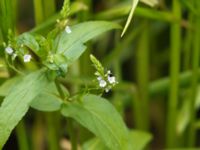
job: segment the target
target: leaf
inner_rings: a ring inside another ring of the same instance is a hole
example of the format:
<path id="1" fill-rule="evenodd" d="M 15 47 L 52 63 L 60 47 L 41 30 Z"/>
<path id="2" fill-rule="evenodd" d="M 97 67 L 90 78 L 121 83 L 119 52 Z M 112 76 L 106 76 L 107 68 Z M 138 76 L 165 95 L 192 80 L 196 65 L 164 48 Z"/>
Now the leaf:
<path id="1" fill-rule="evenodd" d="M 139 1 L 140 0 L 133 0 L 132 7 L 127 20 L 124 28 L 122 32 L 121 37 L 125 34 L 126 30 L 127 30 L 132 18 L 137 5 L 138 5 Z"/>
<path id="2" fill-rule="evenodd" d="M 17 45 L 20 50 L 21 46 L 22 45 L 23 45 L 27 47 L 33 51 L 36 55 L 42 58 L 45 58 L 47 55 L 49 49 L 48 45 L 49 46 L 47 41 L 43 36 L 35 34 L 27 33 L 23 33 L 23 34 L 17 37 Z"/>
<path id="3" fill-rule="evenodd" d="M 28 110 L 30 102 L 47 86 L 49 85 L 49 81 L 47 79 L 45 75 L 45 71 L 43 70 L 39 70 L 24 77 L 21 81 L 21 82 L 15 85 L 4 100 L 0 108 L 0 149 L 1 149 L 7 140 L 11 132 Z"/>
<path id="4" fill-rule="evenodd" d="M 129 132 L 129 139 L 130 150 L 143 150 L 148 143 L 149 143 L 152 138 L 152 136 L 148 133 L 141 131 L 137 130 L 133 130 Z M 83 149 L 84 150 L 109 150 L 109 148 L 104 145 L 101 140 L 97 138 L 94 138 L 90 140 L 85 143 L 84 142 Z M 127 150 L 125 149 L 124 149 L 122 150 Z"/>
<path id="5" fill-rule="evenodd" d="M 65 55 L 70 62 L 72 62 L 79 58 L 84 51 L 86 50 L 86 45 L 85 47 L 84 43 L 93 38 L 97 36 L 102 33 L 112 29 L 119 29 L 120 27 L 118 24 L 104 21 L 88 21 L 90 22 L 85 22 L 71 27 L 72 32 L 69 34 L 68 34 L 64 31 L 60 34 L 59 34 L 55 40 L 54 47 L 57 51 L 57 53 L 60 53 Z"/>
<path id="6" fill-rule="evenodd" d="M 139 0 L 142 2 L 152 7 L 153 7 L 159 3 L 158 0 Z"/>
<path id="7" fill-rule="evenodd" d="M 136 130 L 132 130 L 130 133 L 129 137 L 131 146 L 132 146 L 132 150 L 141 150 L 145 149 L 146 145 L 150 142 L 152 138 L 151 134 L 147 133 L 143 131 Z"/>
<path id="8" fill-rule="evenodd" d="M 86 95 L 82 97 L 81 102 L 75 102 L 66 104 L 65 103 L 61 109 L 61 112 L 64 116 L 69 117 L 74 119 L 79 123 L 92 132 L 104 142 L 106 146 L 113 150 L 121 150 L 126 148 L 127 147 L 128 135 L 128 131 L 120 115 L 119 114 L 111 104 L 106 100 L 105 99 L 98 96 L 92 95 Z"/>
<path id="9" fill-rule="evenodd" d="M 17 43 L 19 46 L 24 45 L 31 49 L 32 50 L 37 54 L 37 53 L 39 50 L 39 45 L 35 38 L 32 34 L 28 33 L 23 33 L 23 34 L 17 37 Z"/>
<path id="10" fill-rule="evenodd" d="M 0 87 L 0 96 L 6 96 L 15 84 L 17 84 L 17 81 L 18 83 L 21 79 L 21 77 L 19 76 L 15 77 L 14 77 L 5 81 Z"/>
<path id="11" fill-rule="evenodd" d="M 33 99 L 30 105 L 30 106 L 35 109 L 42 111 L 56 111 L 60 109 L 62 102 L 62 101 L 59 96 L 59 92 L 58 94 L 55 84 L 56 83 L 51 83 L 51 85 L 50 85 L 40 94 Z"/>
<path id="12" fill-rule="evenodd" d="M 83 149 L 84 150 L 98 150 L 96 149 L 101 150 L 109 150 L 109 148 L 104 145 L 99 138 L 94 138 L 92 139 L 91 139 L 85 143 L 84 142 Z"/>
<path id="13" fill-rule="evenodd" d="M 190 97 L 186 97 L 184 100 L 182 105 L 180 109 L 177 113 L 177 119 L 176 128 L 176 132 L 178 135 L 182 135 L 186 129 L 189 123 L 191 115 L 190 110 Z"/>

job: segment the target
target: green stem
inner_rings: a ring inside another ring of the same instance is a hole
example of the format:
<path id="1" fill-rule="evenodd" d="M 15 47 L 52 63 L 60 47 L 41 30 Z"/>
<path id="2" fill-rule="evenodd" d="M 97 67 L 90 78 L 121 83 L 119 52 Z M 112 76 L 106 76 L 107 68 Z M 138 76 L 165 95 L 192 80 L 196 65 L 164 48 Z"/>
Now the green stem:
<path id="1" fill-rule="evenodd" d="M 54 118 L 53 114 L 49 113 L 51 114 L 47 114 L 46 116 L 46 120 L 48 125 L 48 138 L 47 136 L 49 150 L 59 150 L 57 136 L 56 131 L 57 133 L 55 126 Z"/>
<path id="2" fill-rule="evenodd" d="M 20 150 L 29 150 L 28 138 L 26 133 L 25 124 L 23 120 L 17 125 L 16 130 L 17 136 L 19 147 Z"/>
<path id="3" fill-rule="evenodd" d="M 171 148 L 174 147 L 175 147 L 177 141 L 176 140 L 176 132 L 175 130 L 177 109 L 178 97 L 179 76 L 180 66 L 180 55 L 181 35 L 181 29 L 180 24 L 175 23 L 171 25 L 171 34 L 170 32 L 171 38 L 170 36 L 171 42 L 171 47 L 170 66 L 170 82 L 171 86 L 170 87 L 168 105 L 167 116 L 167 120 L 166 139 L 166 146 Z M 179 2 L 180 1 L 174 0 L 172 2 L 172 10 L 175 17 L 179 20 L 181 19 L 181 8 Z"/>
<path id="4" fill-rule="evenodd" d="M 58 79 L 55 79 L 55 84 L 58 91 L 60 95 L 63 100 L 65 99 L 65 95 L 62 89 Z"/>
<path id="5" fill-rule="evenodd" d="M 168 77 L 163 77 L 165 78 L 158 79 L 155 81 L 151 81 L 153 82 L 149 83 L 148 92 L 149 90 L 149 95 L 152 97 L 157 95 L 161 96 L 162 95 L 166 95 L 170 88 L 170 83 L 171 85 L 170 78 Z M 82 76 L 81 80 L 79 76 L 71 76 L 70 78 L 60 79 L 60 83 L 61 82 L 64 84 L 73 84 L 71 83 L 81 86 L 86 84 L 88 85 L 92 85 L 94 86 L 91 82 L 92 79 L 91 78 L 87 78 Z M 179 83 L 179 87 L 184 88 L 188 87 L 191 85 L 192 73 L 191 71 L 187 71 L 182 73 L 181 73 L 178 80 L 180 81 Z M 120 82 L 116 87 L 114 90 L 121 91 L 128 90 L 133 84 L 134 83 L 126 82 Z M 199 75 L 198 81 L 200 81 L 200 69 L 198 69 L 198 77 Z M 135 94 L 135 92 L 132 93 Z"/>
<path id="6" fill-rule="evenodd" d="M 74 121 L 70 118 L 68 118 L 67 121 L 68 124 L 67 125 L 70 138 L 70 139 L 72 146 L 72 150 L 77 150 L 77 143 L 76 136 L 74 131 L 73 122 L 71 121 Z M 62 99 L 64 100 L 65 96 L 63 91 L 58 80 L 55 80 L 55 83 L 58 91 Z"/>
<path id="7" fill-rule="evenodd" d="M 68 118 L 67 123 L 68 130 L 70 137 L 71 144 L 72 146 L 72 150 L 77 150 L 77 141 L 74 128 L 73 124 L 73 120 L 70 118 Z"/>
<path id="8" fill-rule="evenodd" d="M 3 36 L 3 39 L 6 43 L 8 40 L 8 33 L 10 29 L 15 35 L 16 22 L 17 6 L 17 1 L 15 0 L 1 0 L 0 3 L 0 20 L 1 24 L 0 22 L 1 31 Z"/>
<path id="9" fill-rule="evenodd" d="M 35 20 L 35 24 L 38 25 L 43 22 L 44 18 L 43 5 L 42 0 L 34 0 L 34 10 Z"/>
<path id="10" fill-rule="evenodd" d="M 189 147 L 193 147 L 195 145 L 196 137 L 196 131 L 194 126 L 196 119 L 196 115 L 195 102 L 197 94 L 198 86 L 198 72 L 200 52 L 200 43 L 199 45 L 200 37 L 200 22 L 199 18 L 195 18 L 195 22 L 194 24 L 195 30 L 194 34 L 193 47 L 192 64 L 192 73 L 193 71 L 191 86 L 192 86 L 191 88 L 192 92 L 190 104 L 190 108 L 191 118 L 189 126 L 189 136 L 188 145 Z M 200 9 L 200 3 L 198 0 L 198 2 L 196 1 L 197 10 Z"/>
<path id="11" fill-rule="evenodd" d="M 56 10 L 55 5 L 55 0 L 50 0 L 46 1 L 48 0 L 43 0 L 44 15 L 46 21 L 46 19 L 47 19 L 54 14 Z"/>
<path id="12" fill-rule="evenodd" d="M 192 40 L 193 38 L 192 31 L 190 28 L 186 30 L 186 38 L 184 40 L 184 57 L 183 64 L 184 70 L 185 70 L 189 69 L 190 65 L 191 53 Z M 193 14 L 191 14 L 193 13 L 189 14 L 189 21 L 191 25 L 192 22 L 192 18 Z"/>
<path id="13" fill-rule="evenodd" d="M 137 114 L 141 116 L 142 115 L 143 120 L 142 121 L 140 124 L 141 125 L 140 128 L 148 131 L 150 122 L 149 121 L 149 106 L 148 93 L 149 75 L 149 32 L 148 23 L 146 22 L 143 23 L 147 25 L 146 26 L 143 31 L 140 38 L 139 45 L 137 52 L 137 79 L 139 96 L 141 104 L 141 113 L 142 114 Z"/>

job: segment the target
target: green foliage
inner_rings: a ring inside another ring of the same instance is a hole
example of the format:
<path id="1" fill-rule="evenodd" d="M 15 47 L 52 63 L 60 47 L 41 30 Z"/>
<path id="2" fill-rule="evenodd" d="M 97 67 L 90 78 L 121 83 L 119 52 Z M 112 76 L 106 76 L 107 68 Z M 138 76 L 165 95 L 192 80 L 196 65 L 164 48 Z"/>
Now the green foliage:
<path id="1" fill-rule="evenodd" d="M 1 149 L 7 140 L 11 132 L 18 123 L 26 113 L 28 110 L 30 102 L 47 86 L 49 85 L 49 81 L 47 79 L 45 75 L 45 71 L 44 70 L 40 70 L 38 71 L 30 74 L 26 76 L 22 79 L 20 83 L 17 84 L 11 89 L 1 105 L 0 110 L 0 147 Z"/>
<path id="2" fill-rule="evenodd" d="M 81 55 L 86 49 L 85 42 L 108 30 L 121 28 L 118 24 L 102 21 L 91 21 L 76 25 L 71 27 L 72 33 L 69 34 L 64 31 L 59 33 L 60 28 L 55 29 L 48 35 L 47 39 L 40 35 L 34 35 L 29 33 L 25 33 L 19 36 L 14 40 L 12 41 L 11 46 L 15 49 L 15 53 L 22 56 L 27 53 L 26 51 L 30 50 L 38 56 L 43 64 L 50 70 L 48 75 L 53 81 L 54 72 L 50 71 L 56 71 L 58 76 L 62 75 L 63 77 L 67 72 L 69 64 L 70 65 L 81 56 Z M 73 102 L 67 105 L 62 102 L 65 95 L 61 95 L 62 88 L 57 91 L 54 83 L 49 82 L 49 83 L 44 71 L 38 71 L 24 78 L 19 77 L 15 79 L 9 80 L 1 87 L 1 94 L 6 97 L 2 104 L 0 110 L 2 117 L 0 124 L 1 142 L 1 148 L 8 138 L 11 132 L 28 110 L 29 106 L 42 111 L 54 111 L 59 110 L 62 103 L 63 105 L 62 111 L 66 116 L 66 111 L 70 111 L 70 109 L 77 109 L 77 107 Z M 104 100 L 99 103 L 103 106 L 98 106 L 96 112 L 94 114 L 83 107 L 83 111 L 89 114 L 88 119 L 93 115 L 99 117 L 97 120 L 99 123 L 98 128 L 101 129 L 106 128 L 104 134 L 98 131 L 96 133 L 95 128 L 81 122 L 81 124 L 99 136 L 110 146 L 114 144 L 113 148 L 121 149 L 119 148 L 125 145 L 127 130 L 120 117 L 111 105 Z M 96 101 L 91 101 L 95 96 L 84 96 L 83 101 L 84 103 L 85 99 L 89 98 L 89 103 L 86 101 L 87 107 L 91 105 L 97 106 L 98 103 L 92 103 L 99 101 L 100 97 L 95 97 Z M 110 119 L 102 118 L 101 119 L 101 113 L 106 116 L 110 112 L 115 114 L 115 121 L 120 122 L 116 125 L 110 117 Z M 106 139 L 110 133 L 113 134 L 108 143 Z M 116 133 L 113 131 L 118 128 L 121 128 L 120 132 Z M 99 111 L 104 107 L 108 107 L 107 109 Z M 48 86 L 44 91 L 43 88 L 47 86 Z M 85 27 L 85 31 L 81 29 Z M 61 74 L 57 72 L 61 70 Z M 12 104 L 11 99 L 13 99 Z M 94 123 L 95 126 L 96 121 Z"/>
<path id="3" fill-rule="evenodd" d="M 139 0 L 133 0 L 132 5 L 132 7 L 129 15 L 126 23 L 122 33 L 121 36 L 123 36 L 126 31 L 127 30 L 129 25 L 130 25 L 131 21 L 132 18 L 137 5 L 139 2 Z"/>
<path id="4" fill-rule="evenodd" d="M 64 0 L 64 3 L 62 9 L 60 13 L 62 18 L 65 19 L 69 16 L 70 12 L 70 0 Z"/>
<path id="5" fill-rule="evenodd" d="M 145 146 L 149 143 L 152 138 L 150 134 L 140 131 L 134 130 L 133 130 L 129 132 L 129 140 L 131 147 L 132 150 L 140 150 L 145 149 Z M 109 148 L 104 145 L 98 138 L 94 138 L 84 143 L 83 148 L 83 150 L 109 150 Z"/>
<path id="6" fill-rule="evenodd" d="M 99 75 L 104 76 L 104 72 L 105 74 L 104 69 L 102 65 L 95 57 L 96 56 L 90 55 L 90 59 L 92 62 Z"/>
<path id="7" fill-rule="evenodd" d="M 17 5 L 17 1 L 15 0 L 1 0 L 0 3 L 0 20 L 1 24 L 0 25 L 4 40 L 7 41 L 8 39 L 8 35 L 9 31 L 15 32 L 16 19 L 16 15 L 15 13 Z"/>
<path id="8" fill-rule="evenodd" d="M 8 95 L 10 91 L 13 87 L 13 86 L 19 82 L 20 80 L 21 82 L 21 77 L 17 76 L 15 77 L 14 77 L 5 81 L 0 87 L 0 96 L 3 96 L 4 97 Z"/>
<path id="9" fill-rule="evenodd" d="M 185 0 L 136 0 L 128 1 L 112 0 L 108 1 L 76 0 L 72 1 L 68 0 L 61 1 L 51 0 L 33 0 L 34 13 L 31 1 L 23 1 L 25 5 L 21 5 L 22 1 L 10 0 L 0 0 L 0 7 L 0 83 L 2 83 L 0 87 L 0 148 L 7 149 L 7 145 L 3 147 L 14 128 L 19 149 L 40 149 L 44 148 L 52 150 L 59 150 L 67 141 L 71 144 L 72 150 L 76 150 L 80 147 L 84 150 L 134 150 L 151 149 L 187 147 L 191 148 L 199 145 L 197 132 L 200 127 L 200 120 L 198 114 L 200 106 L 199 89 L 199 78 L 200 22 L 199 17 L 200 1 L 196 0 L 189 1 Z M 112 29 L 121 29 L 117 23 L 125 24 L 121 36 L 126 35 L 120 40 L 120 31 L 116 30 L 110 34 L 104 34 L 98 39 L 94 39 L 99 35 Z M 46 113 L 30 111 L 26 120 L 22 120 L 30 107 Z M 152 145 L 147 145 L 153 137 L 147 132 L 151 132 L 154 136 Z M 28 124 L 31 117 L 31 132 Z M 111 102 L 99 96 L 107 97 Z M 34 14 L 35 20 L 30 19 Z M 125 126 L 126 122 L 130 130 Z M 14 142 L 12 149 L 16 147 Z M 29 133 L 33 132 L 33 136 Z"/>
<path id="10" fill-rule="evenodd" d="M 63 54 L 71 63 L 78 59 L 81 55 L 86 49 L 86 46 L 83 44 L 102 33 L 112 29 L 119 29 L 120 27 L 119 25 L 114 23 L 103 21 L 89 21 L 87 22 L 81 23 L 77 25 L 75 25 L 71 27 L 72 33 L 68 34 L 64 31 L 58 35 L 55 41 L 53 49 L 55 50 L 57 54 Z"/>
<path id="11" fill-rule="evenodd" d="M 56 111 L 60 109 L 63 102 L 56 88 L 55 83 L 51 83 L 48 87 L 44 88 L 46 89 L 42 91 L 39 95 L 34 98 L 30 104 L 31 107 L 40 111 Z"/>
<path id="12" fill-rule="evenodd" d="M 127 149 L 128 143 L 128 131 L 122 120 L 122 119 L 118 113 L 110 103 L 106 100 L 98 96 L 92 95 L 85 95 L 77 102 L 65 104 L 63 104 L 61 111 L 61 112 L 64 116 L 69 117 L 74 119 L 79 123 L 92 132 L 104 142 L 110 149 L 115 150 Z"/>

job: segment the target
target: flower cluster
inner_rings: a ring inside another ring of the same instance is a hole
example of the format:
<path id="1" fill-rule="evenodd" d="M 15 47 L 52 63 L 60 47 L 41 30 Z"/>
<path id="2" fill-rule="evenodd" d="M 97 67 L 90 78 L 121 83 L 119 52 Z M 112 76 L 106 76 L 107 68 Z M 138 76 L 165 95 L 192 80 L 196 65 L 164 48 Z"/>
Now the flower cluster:
<path id="1" fill-rule="evenodd" d="M 91 60 L 96 70 L 95 75 L 97 76 L 98 86 L 102 89 L 106 91 L 104 92 L 109 92 L 118 82 L 116 80 L 115 75 L 114 77 L 109 69 L 107 72 L 108 73 L 105 73 L 104 68 L 97 58 L 91 54 L 90 56 L 90 60 Z"/>
<path id="2" fill-rule="evenodd" d="M 11 55 L 13 60 L 18 56 L 18 55 L 11 46 L 7 46 L 5 49 L 5 52 L 9 55 Z M 24 54 L 23 57 L 23 59 L 25 63 L 30 62 L 30 61 L 32 57 L 30 54 Z"/>
<path id="3" fill-rule="evenodd" d="M 106 93 L 110 91 L 118 82 L 116 80 L 115 75 L 114 77 L 109 69 L 107 72 L 107 73 L 102 76 L 103 75 L 101 75 L 97 72 L 94 74 L 97 76 L 97 80 L 99 85 L 99 87 L 104 89 Z"/>

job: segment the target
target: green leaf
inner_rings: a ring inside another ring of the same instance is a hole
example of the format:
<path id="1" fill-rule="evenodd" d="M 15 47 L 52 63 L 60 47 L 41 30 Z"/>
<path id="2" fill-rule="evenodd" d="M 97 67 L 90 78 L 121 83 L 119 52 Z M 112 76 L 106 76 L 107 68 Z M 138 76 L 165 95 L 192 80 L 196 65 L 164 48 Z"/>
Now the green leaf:
<path id="1" fill-rule="evenodd" d="M 23 33 L 23 34 L 17 37 L 17 43 L 19 46 L 24 45 L 31 49 L 32 50 L 37 54 L 37 53 L 39 50 L 39 45 L 35 38 L 32 34 L 28 33 Z"/>
<path id="2" fill-rule="evenodd" d="M 19 82 L 22 78 L 19 76 L 15 77 L 14 77 L 5 81 L 0 87 L 0 96 L 5 96 L 9 93 L 13 86 Z"/>
<path id="3" fill-rule="evenodd" d="M 57 50 L 57 53 L 64 54 L 70 62 L 72 62 L 79 58 L 84 51 L 86 50 L 86 45 L 85 47 L 84 43 L 93 38 L 97 36 L 102 33 L 112 29 L 117 29 L 121 27 L 118 24 L 104 21 L 88 21 L 90 22 L 86 22 L 72 26 L 71 28 L 72 32 L 69 34 L 68 34 L 64 31 L 60 34 L 57 37 L 55 41 L 53 50 Z"/>
<path id="4" fill-rule="evenodd" d="M 46 77 L 45 72 L 44 70 L 39 70 L 24 77 L 21 81 L 21 82 L 15 85 L 4 100 L 0 108 L 0 149 L 1 149 L 7 140 L 11 132 L 18 123 L 26 113 L 28 110 L 30 102 L 46 87 L 50 84 Z"/>
<path id="5" fill-rule="evenodd" d="M 159 1 L 157 0 L 139 0 L 142 2 L 152 7 L 153 7 L 159 3 Z"/>
<path id="6" fill-rule="evenodd" d="M 178 135 L 182 135 L 186 129 L 190 121 L 191 114 L 190 109 L 190 97 L 186 97 L 183 102 L 181 107 L 179 111 L 177 111 L 177 119 L 176 128 L 176 132 Z"/>
<path id="7" fill-rule="evenodd" d="M 152 138 L 151 134 L 141 131 L 136 130 L 132 130 L 129 135 L 130 143 L 132 147 L 132 150 L 143 150 L 146 146 L 151 140 Z"/>
<path id="8" fill-rule="evenodd" d="M 143 150 L 148 143 L 149 143 L 152 138 L 152 136 L 148 133 L 136 130 L 133 130 L 129 132 L 129 141 L 131 141 L 127 144 L 131 145 L 130 148 L 130 150 Z M 94 138 L 90 140 L 85 143 L 84 142 L 83 149 L 84 150 L 109 150 L 109 148 L 104 145 L 101 140 L 97 138 Z M 122 149 L 125 150 L 127 149 Z"/>
<path id="9" fill-rule="evenodd" d="M 47 41 L 43 36 L 35 34 L 27 33 L 23 33 L 22 35 L 18 36 L 16 42 L 17 40 L 17 45 L 18 47 L 16 48 L 20 49 L 22 45 L 27 47 L 31 50 L 38 56 L 42 58 L 45 58 L 46 57 L 49 50 L 49 46 Z"/>
<path id="10" fill-rule="evenodd" d="M 33 101 L 31 102 L 30 106 L 35 109 L 42 111 L 56 111 L 60 109 L 62 102 L 61 98 L 59 97 L 59 93 L 58 93 L 56 88 L 55 83 L 50 83 L 52 84 L 48 86 L 42 93 L 35 97 Z"/>
<path id="11" fill-rule="evenodd" d="M 133 16 L 135 10 L 137 5 L 138 5 L 139 1 L 140 0 L 133 0 L 132 5 L 132 7 L 127 20 L 124 28 L 122 32 L 121 37 L 123 36 L 128 28 L 128 26 L 129 26 Z"/>
<path id="12" fill-rule="evenodd" d="M 101 150 L 109 150 L 109 148 L 104 145 L 106 144 L 103 144 L 101 140 L 98 138 L 95 138 L 91 139 L 85 143 L 84 144 L 82 148 L 84 150 L 98 150 L 96 149 Z"/>
<path id="13" fill-rule="evenodd" d="M 98 96 L 92 95 L 86 95 L 82 97 L 81 102 L 75 102 L 66 104 L 65 103 L 61 109 L 61 112 L 64 116 L 73 118 L 74 119 L 79 123 L 92 132 L 104 142 L 106 146 L 113 150 L 121 150 L 126 148 L 127 147 L 128 135 L 128 131 L 120 115 L 119 114 L 111 104 L 106 100 L 105 99 Z"/>

